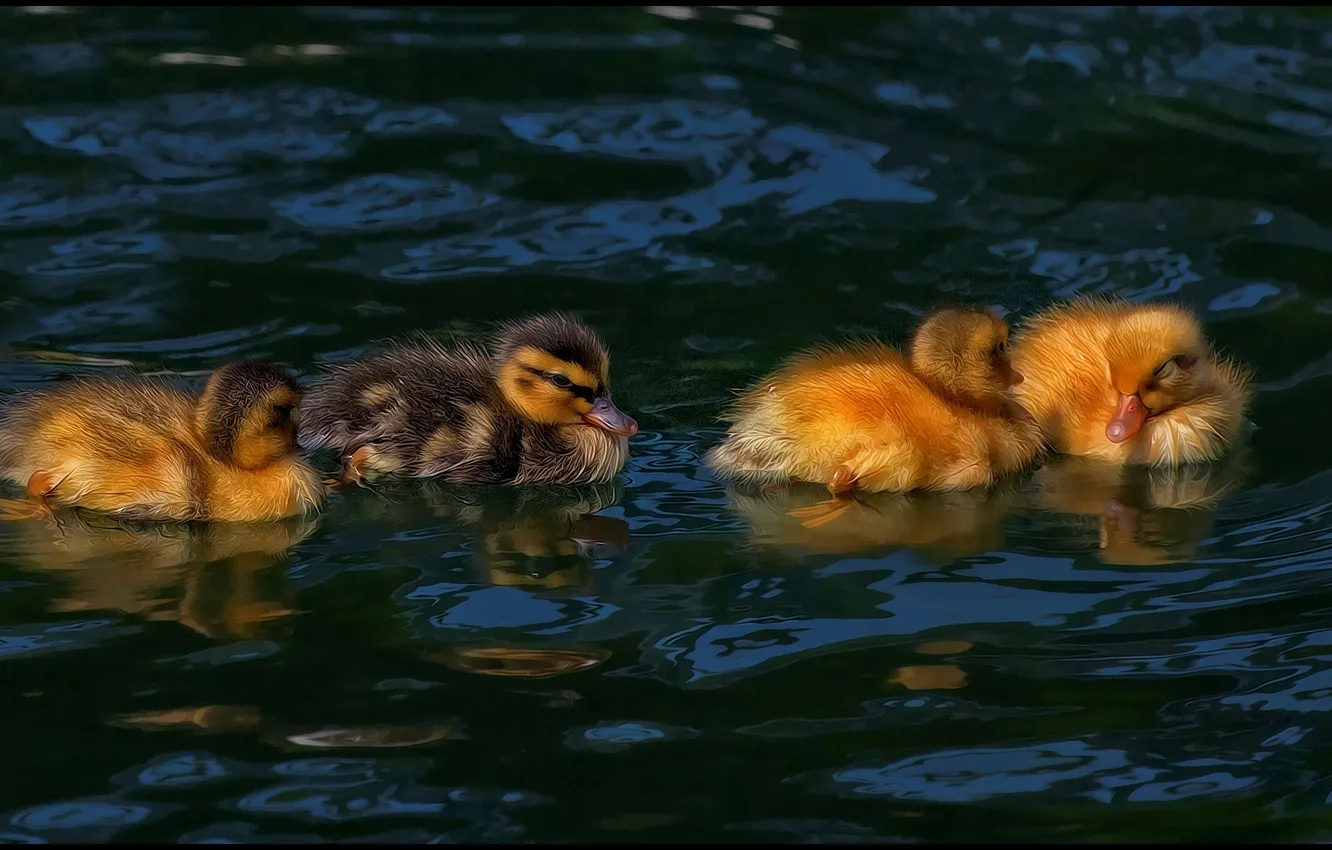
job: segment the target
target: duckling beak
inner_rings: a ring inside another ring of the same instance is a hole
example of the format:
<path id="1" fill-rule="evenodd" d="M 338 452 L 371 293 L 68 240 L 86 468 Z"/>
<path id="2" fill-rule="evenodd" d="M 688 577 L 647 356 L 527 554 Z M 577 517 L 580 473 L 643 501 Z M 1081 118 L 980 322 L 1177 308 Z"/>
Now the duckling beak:
<path id="1" fill-rule="evenodd" d="M 609 395 L 604 395 L 596 399 L 591 409 L 583 415 L 584 420 L 589 424 L 619 436 L 629 437 L 637 433 L 638 427 L 636 421 L 619 410 L 614 404 Z"/>
<path id="2" fill-rule="evenodd" d="M 1135 394 L 1121 394 L 1116 410 L 1106 427 L 1106 437 L 1113 443 L 1119 444 L 1135 436 L 1142 428 L 1148 415 L 1148 412 L 1140 397 Z"/>

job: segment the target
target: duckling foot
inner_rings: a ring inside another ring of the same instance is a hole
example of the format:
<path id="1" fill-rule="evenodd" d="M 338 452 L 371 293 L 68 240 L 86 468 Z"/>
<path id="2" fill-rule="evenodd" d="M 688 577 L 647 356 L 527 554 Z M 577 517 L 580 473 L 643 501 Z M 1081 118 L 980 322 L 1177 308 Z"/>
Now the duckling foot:
<path id="1" fill-rule="evenodd" d="M 47 496 L 51 494 L 62 479 L 52 473 L 40 471 L 32 473 L 26 484 L 27 500 L 18 500 L 0 499 L 0 521 L 9 521 L 52 518 L 54 514 L 46 500 Z"/>
<path id="2" fill-rule="evenodd" d="M 835 496 L 805 507 L 787 510 L 786 515 L 802 521 L 801 525 L 808 529 L 816 529 L 833 521 L 852 508 L 868 509 L 878 513 L 871 505 L 865 505 L 849 493 L 844 496 Z"/>
<path id="3" fill-rule="evenodd" d="M 50 472 L 38 471 L 31 474 L 26 484 L 26 493 L 31 500 L 43 500 L 52 493 L 63 478 Z"/>
<path id="4" fill-rule="evenodd" d="M 857 484 L 858 477 L 848 464 L 841 464 L 834 472 L 827 486 L 830 493 L 836 496 L 840 496 L 851 493 Z"/>
<path id="5" fill-rule="evenodd" d="M 342 479 L 344 483 L 362 483 L 366 476 L 366 464 L 373 451 L 367 446 L 362 446 L 342 457 Z"/>
<path id="6" fill-rule="evenodd" d="M 801 525 L 806 528 L 817 528 L 832 522 L 840 517 L 856 503 L 853 499 L 844 497 L 837 497 L 819 502 L 813 505 L 788 511 L 786 515 L 802 520 Z"/>
<path id="7" fill-rule="evenodd" d="M 802 526 L 808 528 L 816 528 L 836 520 L 857 503 L 853 495 L 857 477 L 848 464 L 842 464 L 834 472 L 827 486 L 833 498 L 809 506 L 788 511 L 788 516 L 802 520 Z"/>
<path id="8" fill-rule="evenodd" d="M 54 515 L 49 506 L 43 501 L 38 499 L 28 500 L 22 500 L 0 499 L 0 521 L 12 521 L 50 518 Z"/>

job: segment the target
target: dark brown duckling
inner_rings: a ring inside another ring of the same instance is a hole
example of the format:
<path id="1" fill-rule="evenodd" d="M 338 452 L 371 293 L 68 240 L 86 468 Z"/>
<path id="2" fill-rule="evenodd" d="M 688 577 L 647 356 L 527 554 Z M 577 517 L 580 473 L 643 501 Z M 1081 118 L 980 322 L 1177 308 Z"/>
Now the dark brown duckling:
<path id="1" fill-rule="evenodd" d="M 370 473 L 439 478 L 458 484 L 583 484 L 610 481 L 622 468 L 628 457 L 628 438 L 637 432 L 637 423 L 613 405 L 609 384 L 609 356 L 594 330 L 572 316 L 552 312 L 502 326 L 489 351 L 473 345 L 447 347 L 428 339 L 392 343 L 375 355 L 335 368 L 311 391 L 303 406 L 302 443 L 307 449 L 328 448 L 342 454 L 345 479 L 356 480 Z"/>

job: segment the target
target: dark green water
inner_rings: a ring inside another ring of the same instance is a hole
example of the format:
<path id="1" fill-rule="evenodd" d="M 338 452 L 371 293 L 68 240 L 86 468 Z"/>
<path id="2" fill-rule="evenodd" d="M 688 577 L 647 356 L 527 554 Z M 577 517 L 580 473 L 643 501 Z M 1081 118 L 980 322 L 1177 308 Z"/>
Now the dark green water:
<path id="1" fill-rule="evenodd" d="M 337 495 L 317 523 L 250 530 L 132 530 L 75 518 L 0 526 L 0 841 L 938 841 L 1290 841 L 1332 838 L 1332 450 L 1323 438 L 1332 383 L 1332 21 L 1284 10 L 814 10 L 665 7 L 526 11 L 368 8 L 0 11 L 0 388 L 10 391 L 125 364 L 190 380 L 233 355 L 269 356 L 307 375 L 384 337 L 419 329 L 482 335 L 493 321 L 551 307 L 579 309 L 611 344 L 615 398 L 643 427 L 615 486 L 569 491 L 472 491 L 417 484 Z M 954 300 L 1003 305 L 1020 318 L 1054 299 L 1095 292 L 1181 300 L 1202 312 L 1216 341 L 1258 372 L 1253 434 L 1242 456 L 1209 471 L 1112 479 L 1059 462 L 984 498 L 889 499 L 813 532 L 786 517 L 817 492 L 769 502 L 722 488 L 699 465 L 728 392 L 813 340 L 869 330 L 899 341 L 924 308 Z"/>

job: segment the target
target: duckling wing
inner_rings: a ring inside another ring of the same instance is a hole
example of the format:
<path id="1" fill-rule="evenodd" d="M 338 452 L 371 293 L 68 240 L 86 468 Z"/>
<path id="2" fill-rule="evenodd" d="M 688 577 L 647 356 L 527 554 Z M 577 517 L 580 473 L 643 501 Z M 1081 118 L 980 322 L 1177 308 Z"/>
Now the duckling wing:
<path id="1" fill-rule="evenodd" d="M 23 484 L 36 472 L 52 476 L 57 489 L 50 495 L 58 501 L 81 504 L 98 510 L 188 515 L 195 501 L 200 451 L 193 438 L 192 400 L 185 394 L 163 385 L 145 381 L 81 380 L 19 398 L 0 415 L 0 474 Z"/>
<path id="2" fill-rule="evenodd" d="M 414 345 L 396 344 L 369 357 L 333 367 L 307 394 L 301 406 L 302 419 L 299 431 L 299 443 L 307 450 L 320 448 L 343 449 L 363 441 L 365 436 L 384 430 L 401 412 L 438 403 L 458 380 L 474 380 L 480 364 L 488 360 L 483 352 L 464 349 L 450 351 L 433 342 Z"/>
<path id="3" fill-rule="evenodd" d="M 49 389 L 26 394 L 15 399 L 0 412 L 0 468 L 11 469 L 22 460 L 46 449 L 75 451 L 109 459 L 139 456 L 149 447 L 142 442 L 189 433 L 192 426 L 192 402 L 186 394 L 167 386 L 144 380 L 89 379 L 71 381 Z"/>
<path id="4" fill-rule="evenodd" d="M 490 358 L 484 351 L 470 346 L 449 350 L 433 342 L 407 346 L 396 346 L 374 356 L 333 370 L 310 394 L 303 406 L 299 440 L 306 449 L 328 448 L 344 452 L 367 446 L 374 449 L 374 469 L 416 476 L 441 476 L 460 481 L 489 480 L 474 468 L 496 460 L 495 442 L 510 443 L 511 418 L 494 382 Z"/>

